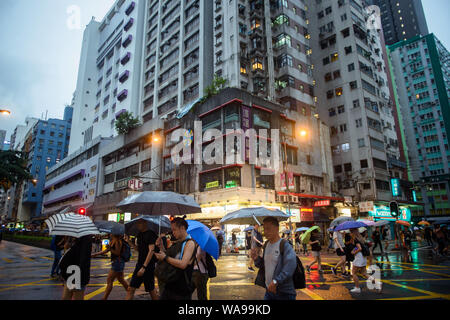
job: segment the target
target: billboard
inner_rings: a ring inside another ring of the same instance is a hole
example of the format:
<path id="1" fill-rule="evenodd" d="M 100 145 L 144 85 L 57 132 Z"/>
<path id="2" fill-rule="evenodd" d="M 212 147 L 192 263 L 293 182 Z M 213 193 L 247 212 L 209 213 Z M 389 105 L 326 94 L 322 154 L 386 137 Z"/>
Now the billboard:
<path id="1" fill-rule="evenodd" d="M 373 217 L 376 220 L 383 220 L 394 221 L 397 219 L 391 216 L 391 215 L 389 206 L 384 206 L 374 205 L 374 209 L 373 211 L 369 211 L 369 216 Z M 405 207 L 400 207 L 400 214 L 397 220 L 401 220 L 409 222 L 411 221 L 411 213 L 409 208 Z"/>

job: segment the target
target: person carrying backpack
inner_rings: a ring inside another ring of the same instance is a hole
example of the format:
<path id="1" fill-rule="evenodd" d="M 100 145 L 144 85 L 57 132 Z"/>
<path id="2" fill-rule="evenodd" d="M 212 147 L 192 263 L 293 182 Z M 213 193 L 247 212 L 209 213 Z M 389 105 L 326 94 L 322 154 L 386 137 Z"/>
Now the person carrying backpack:
<path id="1" fill-rule="evenodd" d="M 131 250 L 129 246 L 123 239 L 120 235 L 112 235 L 111 238 L 110 243 L 105 250 L 92 254 L 91 257 L 95 257 L 101 255 L 111 252 L 111 268 L 108 274 L 107 280 L 107 284 L 104 295 L 102 300 L 107 300 L 112 290 L 115 279 L 117 279 L 119 283 L 121 283 L 125 290 L 128 291 L 129 284 L 124 278 L 124 272 L 125 263 L 129 261 L 131 254 Z"/>
<path id="2" fill-rule="evenodd" d="M 266 290 L 264 300 L 296 300 L 296 294 L 294 280 L 294 276 L 297 266 L 297 258 L 293 248 L 289 245 L 287 241 L 280 238 L 279 233 L 279 223 L 277 219 L 273 217 L 266 217 L 263 222 L 265 237 L 269 240 L 264 244 L 263 253 L 263 257 L 260 257 L 256 249 L 252 249 L 250 253 L 251 258 L 255 261 L 255 266 L 259 269 L 255 284 L 264 287 Z"/>
<path id="3" fill-rule="evenodd" d="M 364 278 L 368 278 L 366 270 L 367 263 L 367 259 L 366 257 L 370 255 L 369 249 L 365 246 L 363 238 L 362 241 L 358 235 L 359 233 L 357 229 L 353 230 L 352 228 L 351 233 L 351 239 L 349 245 L 349 249 L 354 257 L 352 269 L 352 275 L 355 286 L 350 292 L 353 293 L 361 293 L 361 289 L 359 285 L 359 281 L 358 274 L 361 274 Z"/>
<path id="4" fill-rule="evenodd" d="M 188 224 L 184 218 L 177 217 L 171 223 L 171 227 L 173 234 L 177 240 L 167 251 L 161 245 L 159 253 L 154 254 L 159 261 L 155 271 L 156 276 L 164 282 L 164 288 L 160 296 L 160 300 L 192 300 L 192 294 L 195 289 L 192 279 L 193 268 L 198 246 L 194 240 L 187 234 Z"/>
<path id="5" fill-rule="evenodd" d="M 207 253 L 199 247 L 197 250 L 196 260 L 194 264 L 192 276 L 192 280 L 194 285 L 197 290 L 197 296 L 198 300 L 207 300 L 207 284 L 209 279 L 207 265 L 206 261 Z"/>

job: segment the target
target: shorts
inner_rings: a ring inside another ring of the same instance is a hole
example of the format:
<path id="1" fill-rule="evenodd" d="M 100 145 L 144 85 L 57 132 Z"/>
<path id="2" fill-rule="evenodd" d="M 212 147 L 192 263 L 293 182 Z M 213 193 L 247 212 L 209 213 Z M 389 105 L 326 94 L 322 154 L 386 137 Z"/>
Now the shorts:
<path id="1" fill-rule="evenodd" d="M 111 269 L 115 272 L 123 272 L 125 266 L 125 262 L 122 260 L 113 260 L 111 264 Z"/>
<path id="2" fill-rule="evenodd" d="M 312 256 L 315 257 L 320 257 L 320 251 L 312 251 Z"/>
<path id="3" fill-rule="evenodd" d="M 339 248 L 337 248 L 336 251 L 336 253 L 339 257 L 344 256 L 347 254 Z"/>
<path id="4" fill-rule="evenodd" d="M 143 282 L 144 284 L 145 290 L 146 292 L 150 292 L 154 290 L 155 288 L 154 272 L 154 268 L 151 268 L 150 265 L 149 265 L 141 278 L 137 276 L 138 271 L 142 268 L 142 265 L 136 265 L 136 267 L 133 273 L 132 278 L 130 282 L 130 287 L 138 289 L 142 284 Z"/>

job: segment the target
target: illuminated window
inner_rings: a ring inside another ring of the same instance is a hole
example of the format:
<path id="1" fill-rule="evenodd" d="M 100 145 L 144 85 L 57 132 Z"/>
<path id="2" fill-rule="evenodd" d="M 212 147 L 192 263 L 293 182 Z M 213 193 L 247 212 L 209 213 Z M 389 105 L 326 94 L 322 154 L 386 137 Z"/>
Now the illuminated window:
<path id="1" fill-rule="evenodd" d="M 337 61 L 339 57 L 338 53 L 337 52 L 331 55 L 331 62 Z"/>
<path id="2" fill-rule="evenodd" d="M 263 70 L 263 65 L 261 61 L 260 62 L 259 58 L 255 58 L 253 59 L 252 60 L 252 70 L 258 70 L 256 69 Z"/>
<path id="3" fill-rule="evenodd" d="M 338 87 L 340 88 L 336 88 L 335 91 L 336 96 L 341 96 L 343 94 L 343 90 L 342 87 Z"/>
<path id="4" fill-rule="evenodd" d="M 261 25 L 259 19 L 253 19 L 251 22 L 251 30 L 253 30 L 257 28 L 260 28 Z"/>
<path id="5" fill-rule="evenodd" d="M 241 73 L 243 74 L 247 74 L 247 71 L 245 66 L 243 65 L 241 65 L 240 70 Z"/>
<path id="6" fill-rule="evenodd" d="M 284 34 L 280 34 L 277 38 L 276 40 L 275 47 L 280 47 L 287 44 L 287 45 L 291 46 L 291 37 L 288 35 Z"/>

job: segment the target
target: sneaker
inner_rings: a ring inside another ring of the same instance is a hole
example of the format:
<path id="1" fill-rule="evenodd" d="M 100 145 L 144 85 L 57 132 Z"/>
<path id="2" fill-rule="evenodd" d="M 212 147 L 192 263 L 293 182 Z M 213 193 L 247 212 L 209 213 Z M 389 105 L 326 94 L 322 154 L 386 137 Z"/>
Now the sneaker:
<path id="1" fill-rule="evenodd" d="M 333 266 L 331 269 L 332 274 L 336 276 L 337 275 L 336 270 Z"/>
<path id="2" fill-rule="evenodd" d="M 255 271 L 252 267 L 248 267 L 248 270 L 254 272 Z"/>
<path id="3" fill-rule="evenodd" d="M 353 289 L 349 291 L 352 293 L 361 293 L 361 289 L 359 288 L 355 288 L 357 287 L 353 288 Z"/>
<path id="4" fill-rule="evenodd" d="M 310 270 L 310 266 L 307 266 L 306 268 L 308 273 L 310 273 L 311 269 Z"/>

